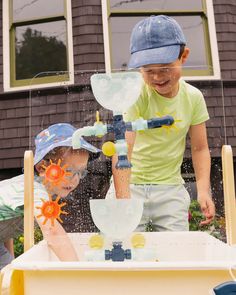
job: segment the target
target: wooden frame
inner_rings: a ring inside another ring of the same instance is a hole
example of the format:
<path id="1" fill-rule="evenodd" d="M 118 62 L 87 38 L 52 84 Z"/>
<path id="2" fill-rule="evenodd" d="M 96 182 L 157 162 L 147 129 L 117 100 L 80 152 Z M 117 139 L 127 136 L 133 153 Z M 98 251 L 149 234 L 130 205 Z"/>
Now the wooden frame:
<path id="1" fill-rule="evenodd" d="M 226 229 L 227 243 L 230 245 L 235 245 L 236 243 L 236 214 L 235 193 L 234 176 L 233 159 L 232 148 L 228 145 L 224 145 L 222 148 L 222 159 L 223 177 L 224 201 L 225 211 Z"/>

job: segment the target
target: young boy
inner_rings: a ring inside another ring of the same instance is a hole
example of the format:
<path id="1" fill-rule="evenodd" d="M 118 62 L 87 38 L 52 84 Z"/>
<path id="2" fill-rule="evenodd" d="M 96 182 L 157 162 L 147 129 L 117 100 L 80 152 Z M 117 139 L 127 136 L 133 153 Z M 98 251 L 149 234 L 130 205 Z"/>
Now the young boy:
<path id="1" fill-rule="evenodd" d="M 209 118 L 203 96 L 201 92 L 181 79 L 181 70 L 189 55 L 189 48 L 185 47 L 186 41 L 182 30 L 177 22 L 172 18 L 162 15 L 149 17 L 137 23 L 133 29 L 131 37 L 131 56 L 128 68 L 139 68 L 142 74 L 145 83 L 138 101 L 131 107 L 125 115 L 125 121 L 133 121 L 141 116 L 145 119 L 150 119 L 157 116 L 170 115 L 174 117 L 175 121 L 174 126 L 167 128 L 149 129 L 143 132 L 127 132 L 127 140 L 129 147 L 129 154 L 133 166 L 130 179 L 130 171 L 113 169 L 114 182 L 117 198 L 130 197 L 144 199 L 144 211 L 139 230 L 145 230 L 145 225 L 151 223 L 154 231 L 183 231 L 188 230 L 188 213 L 190 198 L 183 184 L 184 182 L 181 176 L 181 168 L 185 147 L 185 143 L 187 132 L 190 136 L 193 165 L 195 172 L 199 203 L 206 220 L 201 224 L 209 224 L 214 217 L 215 211 L 210 192 L 210 156 L 208 147 L 205 123 Z"/>
<path id="2" fill-rule="evenodd" d="M 101 151 L 81 138 L 81 149 L 77 150 L 72 150 L 72 137 L 73 133 L 76 129 L 72 125 L 65 123 L 61 123 L 52 125 L 38 134 L 35 140 L 36 149 L 34 159 L 34 165 L 36 173 L 34 184 L 34 190 L 35 206 L 40 207 L 42 203 L 41 199 L 48 200 L 50 194 L 54 200 L 57 195 L 61 198 L 65 198 L 78 186 L 80 181 L 86 174 L 86 168 L 90 153 L 98 154 Z M 40 209 L 35 210 L 36 219 L 43 233 L 44 237 L 59 259 L 65 261 L 78 260 L 77 255 L 63 227 L 56 219 L 53 227 L 49 219 L 44 225 L 44 219 L 37 217 L 41 214 Z M 24 176 L 20 175 L 9 180 L 2 181 L 0 185 L 1 189 L 0 199 L 1 199 L 0 211 L 5 203 L 13 209 L 18 208 L 23 205 L 24 199 Z M 45 178 L 46 168 L 52 163 L 59 163 L 59 166 L 63 168 L 66 173 L 64 180 L 57 183 L 52 183 Z M 4 255 L 5 259 L 4 264 L 8 264 L 12 257 L 4 246 Z"/>

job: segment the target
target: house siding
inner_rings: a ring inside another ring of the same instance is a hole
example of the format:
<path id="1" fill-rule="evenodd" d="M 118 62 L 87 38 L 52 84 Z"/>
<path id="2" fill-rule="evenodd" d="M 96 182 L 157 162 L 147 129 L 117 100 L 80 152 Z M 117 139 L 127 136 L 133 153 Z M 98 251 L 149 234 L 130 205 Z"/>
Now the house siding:
<path id="1" fill-rule="evenodd" d="M 72 6 L 73 43 L 75 78 L 75 85 L 68 87 L 61 87 L 45 90 L 36 90 L 30 95 L 37 98 L 32 110 L 32 121 L 29 120 L 29 92 L 4 93 L 3 88 L 2 30 L 0 30 L 0 170 L 22 167 L 24 151 L 29 148 L 32 143 L 29 137 L 29 125 L 32 124 L 32 130 L 36 132 L 42 129 L 42 119 L 45 126 L 59 121 L 63 122 L 68 119 L 78 127 L 93 123 L 95 119 L 95 111 L 101 109 L 101 118 L 106 122 L 111 120 L 111 114 L 107 111 L 102 110 L 92 95 L 89 83 L 90 71 L 105 69 L 104 58 L 101 1 L 96 0 L 84 1 L 72 0 Z M 207 123 L 208 137 L 212 157 L 220 157 L 222 144 L 232 144 L 234 154 L 236 155 L 236 87 L 235 83 L 236 75 L 236 2 L 232 0 L 213 0 L 214 6 L 217 36 L 219 52 L 221 72 L 223 83 L 211 81 L 190 82 L 203 91 L 211 118 Z M 0 5 L 0 21 L 2 25 L 2 9 Z M 189 147 L 186 152 L 186 157 L 190 157 Z M 65 114 L 66 107 L 70 109 L 69 114 Z M 83 75 L 79 74 L 80 71 L 86 71 Z M 87 87 L 86 91 L 79 88 Z M 100 144 L 98 138 L 95 143 Z M 221 99 L 224 94 L 224 101 Z"/>
<path id="2" fill-rule="evenodd" d="M 233 0 L 213 0 L 216 26 L 220 62 L 222 81 L 223 79 L 223 89 L 222 93 L 224 97 L 223 101 L 221 95 L 213 92 L 211 98 L 217 100 L 216 104 L 209 108 L 213 108 L 213 112 L 214 116 L 210 127 L 213 128 L 213 125 L 221 130 L 221 136 L 225 137 L 222 144 L 226 143 L 232 146 L 234 155 L 236 155 L 236 105 L 236 45 L 236 2 Z M 210 146 L 215 149 L 215 145 L 218 144 L 216 137 L 211 139 Z M 219 150 L 215 156 L 220 156 Z M 222 113 L 223 109 L 225 113 Z"/>

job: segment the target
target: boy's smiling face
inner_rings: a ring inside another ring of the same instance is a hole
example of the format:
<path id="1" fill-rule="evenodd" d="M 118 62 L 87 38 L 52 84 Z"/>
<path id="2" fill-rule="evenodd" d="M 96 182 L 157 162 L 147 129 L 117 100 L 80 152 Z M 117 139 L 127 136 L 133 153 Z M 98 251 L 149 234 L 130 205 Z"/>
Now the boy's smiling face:
<path id="1" fill-rule="evenodd" d="M 167 98 L 171 98 L 177 95 L 179 87 L 179 79 L 181 78 L 182 70 L 182 64 L 186 61 L 189 54 L 189 49 L 185 48 L 183 53 L 181 57 L 175 61 L 169 64 L 157 64 L 147 65 L 141 68 L 141 72 L 143 76 L 144 81 L 150 86 L 156 90 L 159 94 Z"/>

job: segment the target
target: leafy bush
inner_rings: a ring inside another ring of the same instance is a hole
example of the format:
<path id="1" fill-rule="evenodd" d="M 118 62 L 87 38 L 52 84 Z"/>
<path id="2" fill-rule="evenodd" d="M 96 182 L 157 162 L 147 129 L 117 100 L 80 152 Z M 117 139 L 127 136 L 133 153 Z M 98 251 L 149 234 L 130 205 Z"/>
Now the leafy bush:
<path id="1" fill-rule="evenodd" d="M 205 220 L 205 218 L 200 209 L 200 205 L 199 204 L 196 200 L 192 200 L 190 205 L 189 212 L 189 230 L 192 231 L 204 231 L 217 238 L 225 242 L 226 242 L 225 223 L 225 218 L 216 214 L 215 218 L 212 222 L 211 224 L 202 226 L 203 225 L 200 225 L 201 221 Z"/>
<path id="2" fill-rule="evenodd" d="M 16 258 L 24 252 L 24 238 L 23 234 L 22 234 L 15 238 L 14 239 L 14 252 Z M 43 239 L 43 236 L 41 231 L 39 227 L 37 227 L 39 226 L 35 227 L 34 236 L 34 243 L 36 244 Z"/>

